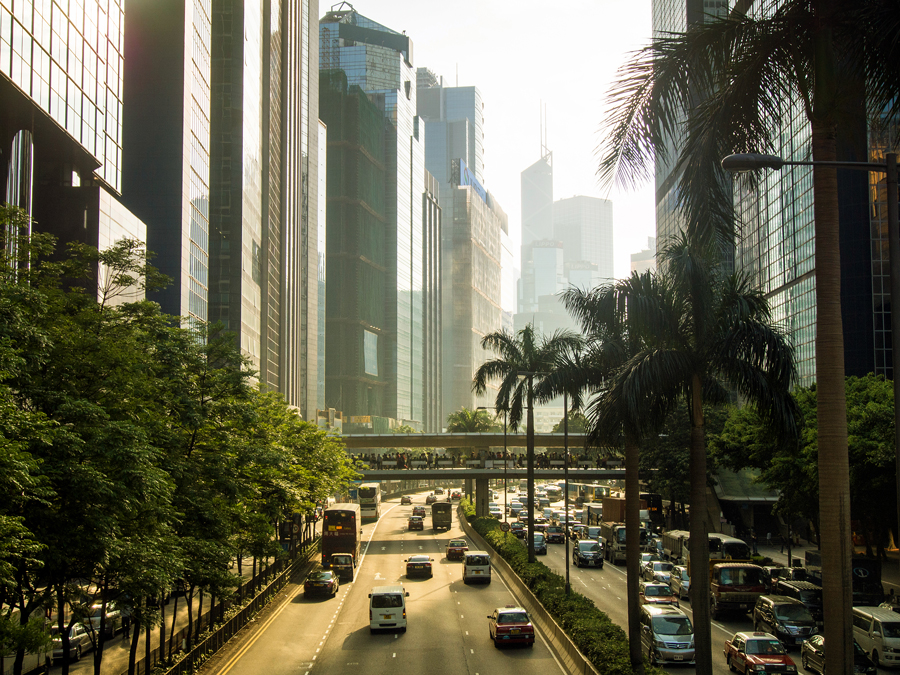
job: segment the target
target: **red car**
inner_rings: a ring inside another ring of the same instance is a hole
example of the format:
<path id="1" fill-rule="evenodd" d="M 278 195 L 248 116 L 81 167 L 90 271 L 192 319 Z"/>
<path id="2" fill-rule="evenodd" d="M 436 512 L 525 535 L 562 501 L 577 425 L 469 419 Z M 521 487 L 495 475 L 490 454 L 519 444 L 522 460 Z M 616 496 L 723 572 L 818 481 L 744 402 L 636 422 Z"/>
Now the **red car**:
<path id="1" fill-rule="evenodd" d="M 432 560 L 428 555 L 415 555 L 406 560 L 406 576 L 409 578 L 415 576 L 423 576 L 429 578 L 433 577 Z"/>
<path id="2" fill-rule="evenodd" d="M 339 588 L 339 582 L 337 574 L 333 571 L 328 571 L 318 570 L 310 573 L 304 583 L 304 592 L 305 596 L 310 597 L 314 595 L 326 595 L 335 596 Z"/>
<path id="3" fill-rule="evenodd" d="M 640 604 L 664 605 L 670 605 L 679 606 L 679 599 L 669 585 L 655 582 L 647 582 L 641 581 L 639 588 L 639 600 Z"/>
<path id="4" fill-rule="evenodd" d="M 469 549 L 466 540 L 462 539 L 454 539 L 449 541 L 446 551 L 446 556 L 448 560 L 463 559 L 465 554 Z"/>
<path id="5" fill-rule="evenodd" d="M 524 524 L 520 522 L 510 522 L 510 532 L 515 536 L 520 539 L 524 539 L 527 533 L 526 529 Z"/>
<path id="6" fill-rule="evenodd" d="M 458 491 L 453 491 L 451 495 L 451 499 L 456 500 L 462 499 L 461 498 L 461 492 L 457 490 Z"/>
<path id="7" fill-rule="evenodd" d="M 408 530 L 424 530 L 424 521 L 422 517 L 418 516 L 413 516 L 409 518 L 408 525 Z"/>
<path id="8" fill-rule="evenodd" d="M 492 615 L 488 615 L 490 636 L 494 643 L 495 647 L 499 648 L 506 644 L 525 644 L 532 648 L 535 641 L 535 631 L 525 608 L 510 605 L 495 609 Z"/>
<path id="9" fill-rule="evenodd" d="M 412 497 L 408 495 L 403 495 L 400 500 L 400 504 L 403 505 L 408 504 L 412 504 Z"/>
<path id="10" fill-rule="evenodd" d="M 732 671 L 738 671 L 747 675 L 758 671 L 781 672 L 797 672 L 797 666 L 787 654 L 783 645 L 777 638 L 770 634 L 761 632 L 738 632 L 729 640 L 725 642 L 724 653 L 728 667 Z"/>
<path id="11" fill-rule="evenodd" d="M 433 504 L 437 501 L 437 497 L 432 493 L 427 496 L 425 501 L 426 505 Z"/>
<path id="12" fill-rule="evenodd" d="M 414 506 L 412 512 L 412 516 L 426 517 L 426 512 L 424 506 Z"/>

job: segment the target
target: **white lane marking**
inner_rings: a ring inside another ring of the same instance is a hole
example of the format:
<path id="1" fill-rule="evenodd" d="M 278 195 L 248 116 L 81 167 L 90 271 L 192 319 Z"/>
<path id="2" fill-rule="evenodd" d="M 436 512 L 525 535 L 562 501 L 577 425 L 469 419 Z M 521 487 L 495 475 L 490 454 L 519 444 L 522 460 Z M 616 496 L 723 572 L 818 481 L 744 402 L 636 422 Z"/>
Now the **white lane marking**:
<path id="1" fill-rule="evenodd" d="M 466 630 L 465 633 L 468 637 L 469 633 L 468 630 L 467 632 Z"/>
<path id="2" fill-rule="evenodd" d="M 396 653 L 393 653 L 392 658 L 396 658 Z"/>
<path id="3" fill-rule="evenodd" d="M 470 649 L 470 653 L 473 654 L 474 654 L 474 649 Z"/>

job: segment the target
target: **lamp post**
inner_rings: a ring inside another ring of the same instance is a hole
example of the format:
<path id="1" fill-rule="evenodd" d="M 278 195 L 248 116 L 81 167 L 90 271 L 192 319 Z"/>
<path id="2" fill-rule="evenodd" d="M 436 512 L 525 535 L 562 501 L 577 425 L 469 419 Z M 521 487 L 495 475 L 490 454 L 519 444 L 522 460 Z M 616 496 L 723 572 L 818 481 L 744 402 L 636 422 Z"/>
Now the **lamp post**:
<path id="1" fill-rule="evenodd" d="M 508 502 L 507 467 L 508 462 L 507 457 L 507 426 L 508 410 L 504 409 L 504 448 L 503 457 L 504 479 L 504 522 L 508 522 Z M 480 406 L 475 409 L 478 410 L 488 410 L 488 408 L 484 406 Z"/>
<path id="2" fill-rule="evenodd" d="M 900 368 L 897 363 L 900 358 L 900 311 L 895 311 L 894 302 L 900 302 L 900 225 L 898 203 L 898 184 L 897 153 L 885 153 L 885 162 L 789 161 L 773 155 L 747 153 L 730 155 L 722 159 L 721 165 L 724 170 L 731 172 L 744 172 L 767 168 L 779 171 L 783 166 L 819 166 L 886 173 L 888 236 L 889 241 L 891 304 L 891 339 L 893 371 L 892 377 L 895 402 L 895 468 L 897 479 L 897 491 L 898 527 L 900 527 L 900 404 Z"/>

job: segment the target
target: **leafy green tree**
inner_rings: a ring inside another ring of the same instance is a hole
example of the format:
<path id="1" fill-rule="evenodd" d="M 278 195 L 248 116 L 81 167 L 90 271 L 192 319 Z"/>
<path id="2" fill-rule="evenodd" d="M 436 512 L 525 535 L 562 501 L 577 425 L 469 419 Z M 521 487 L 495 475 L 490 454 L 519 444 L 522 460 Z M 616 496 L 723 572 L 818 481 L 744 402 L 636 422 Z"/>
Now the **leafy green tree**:
<path id="1" fill-rule="evenodd" d="M 495 426 L 494 418 L 485 410 L 473 410 L 463 407 L 460 410 L 450 413 L 447 419 L 447 431 L 453 433 L 480 433 L 489 431 Z"/>
<path id="2" fill-rule="evenodd" d="M 579 411 L 570 411 L 568 415 L 568 429 L 569 433 L 583 434 L 587 432 L 589 424 L 587 418 Z M 552 433 L 563 433 L 563 419 L 560 422 L 556 423 L 552 429 Z"/>
<path id="3" fill-rule="evenodd" d="M 534 488 L 534 452 L 533 383 L 535 378 L 539 382 L 555 368 L 562 353 L 571 350 L 577 350 L 581 342 L 574 333 L 559 331 L 548 337 L 538 337 L 531 323 L 514 335 L 504 331 L 491 333 L 482 338 L 482 349 L 489 349 L 497 354 L 498 358 L 487 361 L 477 369 L 473 379 L 473 390 L 478 394 L 483 394 L 487 389 L 488 381 L 501 380 L 495 403 L 496 411 L 508 411 L 510 429 L 517 430 L 526 411 L 528 512 L 533 514 L 535 509 Z M 529 562 L 535 562 L 533 534 L 532 528 L 528 528 L 527 543 Z"/>
<path id="4" fill-rule="evenodd" d="M 793 426 L 796 414 L 787 390 L 795 375 L 792 350 L 785 336 L 773 325 L 765 298 L 744 276 L 724 274 L 711 251 L 697 250 L 683 237 L 663 251 L 664 273 L 657 275 L 636 275 L 602 292 L 602 302 L 577 290 L 569 291 L 563 301 L 580 317 L 599 307 L 602 311 L 592 322 L 609 325 L 612 332 L 627 336 L 630 344 L 619 367 L 614 370 L 603 391 L 587 409 L 596 435 L 610 439 L 624 430 L 626 438 L 626 475 L 630 461 L 636 464 L 637 452 L 629 453 L 627 447 L 650 435 L 657 435 L 667 415 L 680 399 L 686 401 L 691 427 L 690 475 L 692 590 L 698 669 L 711 670 L 710 606 L 704 599 L 709 597 L 706 490 L 707 480 L 704 403 L 721 403 L 727 399 L 729 385 L 749 400 L 758 402 L 775 429 L 786 435 Z"/>
<path id="5" fill-rule="evenodd" d="M 799 107 L 809 123 L 811 158 L 819 163 L 839 160 L 837 153 L 842 125 L 851 120 L 866 121 L 876 132 L 889 130 L 896 123 L 900 90 L 896 55 L 898 11 L 896 3 L 866 0 L 850 4 L 834 0 L 785 0 L 751 18 L 742 13 L 753 3 L 739 3 L 729 17 L 691 25 L 686 33 L 661 36 L 624 66 L 611 94 L 614 107 L 609 138 L 602 151 L 601 177 L 630 183 L 652 174 L 652 161 L 674 162 L 687 231 L 692 239 L 709 243 L 718 238 L 731 247 L 734 233 L 731 196 L 717 163 L 732 152 L 778 152 L 782 133 Z M 822 410 L 818 422 L 825 614 L 839 618 L 826 624 L 828 670 L 835 673 L 852 670 L 850 560 L 850 493 L 841 308 L 841 276 L 837 171 L 820 165 L 813 172 L 816 263 L 816 375 Z M 678 156 L 668 156 L 666 143 L 686 129 L 686 140 Z"/>

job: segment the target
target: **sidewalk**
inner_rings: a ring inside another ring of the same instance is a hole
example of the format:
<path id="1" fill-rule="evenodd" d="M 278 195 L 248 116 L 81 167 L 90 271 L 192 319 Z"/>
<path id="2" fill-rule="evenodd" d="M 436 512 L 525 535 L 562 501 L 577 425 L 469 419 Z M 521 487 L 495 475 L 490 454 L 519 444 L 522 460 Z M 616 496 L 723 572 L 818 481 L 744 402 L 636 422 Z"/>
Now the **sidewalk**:
<path id="1" fill-rule="evenodd" d="M 896 593 L 900 593 L 900 551 L 894 550 L 886 550 L 887 560 L 882 563 L 882 582 L 887 593 L 893 587 Z M 775 563 L 788 566 L 787 546 L 782 553 L 780 544 L 770 546 L 763 543 L 757 545 L 758 554 L 771 558 Z M 811 545 L 804 540 L 803 545 L 791 547 L 791 554 L 794 559 L 799 559 L 805 563 L 805 550 L 817 550 L 816 545 Z M 865 555 L 865 547 L 856 547 L 856 555 Z"/>

